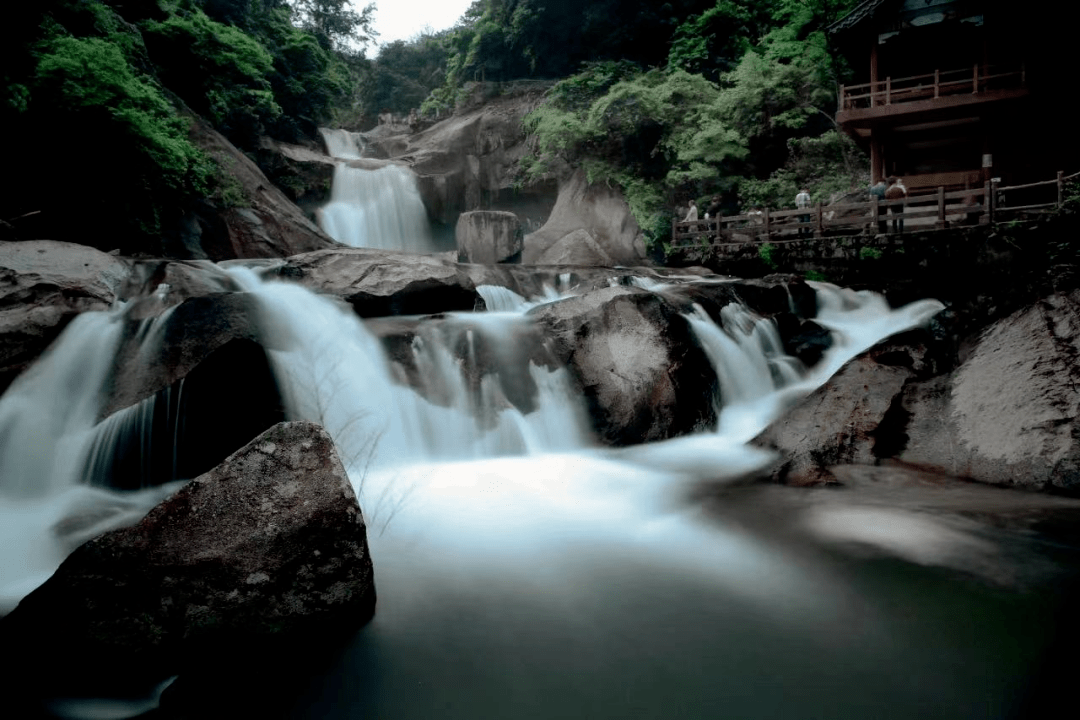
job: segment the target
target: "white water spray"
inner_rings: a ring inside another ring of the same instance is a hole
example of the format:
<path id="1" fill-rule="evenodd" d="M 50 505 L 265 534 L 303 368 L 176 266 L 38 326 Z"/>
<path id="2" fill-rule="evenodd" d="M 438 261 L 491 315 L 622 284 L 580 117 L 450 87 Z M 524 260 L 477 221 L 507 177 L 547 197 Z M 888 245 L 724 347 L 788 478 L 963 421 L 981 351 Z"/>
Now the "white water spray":
<path id="1" fill-rule="evenodd" d="M 426 253 L 434 251 L 426 210 L 417 188 L 415 175 L 407 168 L 392 163 L 373 170 L 350 165 L 347 161 L 359 159 L 363 151 L 355 135 L 344 131 L 323 130 L 329 152 L 339 160 L 335 168 L 330 202 L 318 211 L 319 224 L 326 233 L 336 240 L 348 246 Z"/>

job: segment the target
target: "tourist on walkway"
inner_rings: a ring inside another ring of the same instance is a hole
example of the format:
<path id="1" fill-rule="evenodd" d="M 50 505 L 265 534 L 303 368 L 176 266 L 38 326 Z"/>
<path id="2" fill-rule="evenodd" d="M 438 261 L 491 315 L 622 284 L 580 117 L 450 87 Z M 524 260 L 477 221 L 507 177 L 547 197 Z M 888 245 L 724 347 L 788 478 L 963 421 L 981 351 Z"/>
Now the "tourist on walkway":
<path id="1" fill-rule="evenodd" d="M 715 219 L 719 217 L 722 209 L 720 196 L 715 194 L 712 198 L 705 214 L 706 219 Z"/>
<path id="2" fill-rule="evenodd" d="M 879 204 L 884 203 L 887 189 L 887 185 L 884 180 L 880 180 L 869 188 L 869 193 L 871 201 L 876 197 Z M 886 233 L 887 227 L 887 221 L 879 219 L 877 230 L 880 235 Z M 879 210 L 879 217 L 880 219 L 880 208 Z"/>
<path id="3" fill-rule="evenodd" d="M 804 188 L 795 196 L 795 204 L 797 209 L 805 209 L 810 207 L 811 199 L 808 189 Z M 810 235 L 810 229 L 807 225 L 810 221 L 810 214 L 798 215 L 800 225 L 798 233 L 800 237 Z"/>
<path id="4" fill-rule="evenodd" d="M 892 221 L 892 231 L 895 233 L 903 233 L 904 227 L 904 221 L 902 217 L 905 207 L 904 202 L 896 208 L 891 201 L 899 201 L 906 200 L 907 194 L 907 189 L 900 178 L 893 176 L 888 179 L 889 185 L 885 195 L 886 200 L 890 201 L 889 210 L 889 215 L 896 215 L 900 218 L 894 217 Z"/>
<path id="5" fill-rule="evenodd" d="M 698 209 L 694 200 L 689 200 L 689 209 L 684 219 L 684 222 L 698 221 Z"/>

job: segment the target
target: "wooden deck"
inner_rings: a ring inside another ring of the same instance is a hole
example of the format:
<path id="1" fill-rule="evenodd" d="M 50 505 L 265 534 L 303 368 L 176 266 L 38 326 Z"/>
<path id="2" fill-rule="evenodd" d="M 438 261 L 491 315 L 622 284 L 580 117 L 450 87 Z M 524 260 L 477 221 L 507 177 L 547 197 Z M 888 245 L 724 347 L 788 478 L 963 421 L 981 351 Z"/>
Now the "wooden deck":
<path id="1" fill-rule="evenodd" d="M 798 209 L 778 210 L 763 209 L 760 214 L 745 214 L 686 222 L 672 221 L 672 248 L 687 248 L 721 244 L 779 242 L 826 236 L 912 232 L 946 228 L 951 226 L 986 224 L 1013 217 L 1018 213 L 1057 207 L 1064 201 L 1064 183 L 1080 177 L 1080 172 L 1067 177 L 1060 171 L 1054 180 L 1007 187 L 988 182 L 981 188 L 947 192 L 945 187 L 938 187 L 935 192 L 911 196 L 903 200 L 879 201 L 876 197 L 868 201 Z"/>
<path id="2" fill-rule="evenodd" d="M 958 95 L 977 95 L 1026 87 L 1027 80 L 1025 67 L 993 67 L 976 64 L 967 68 L 944 71 L 937 70 L 933 73 L 894 79 L 890 77 L 874 82 L 848 86 L 840 85 L 839 112 L 864 110 L 884 106 L 936 99 Z"/>

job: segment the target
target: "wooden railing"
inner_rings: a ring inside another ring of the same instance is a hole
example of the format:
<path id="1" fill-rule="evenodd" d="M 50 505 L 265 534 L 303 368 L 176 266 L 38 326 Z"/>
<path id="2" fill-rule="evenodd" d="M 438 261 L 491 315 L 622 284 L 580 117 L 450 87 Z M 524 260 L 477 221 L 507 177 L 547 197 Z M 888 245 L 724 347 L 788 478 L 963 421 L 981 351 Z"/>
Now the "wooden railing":
<path id="1" fill-rule="evenodd" d="M 965 93 L 978 94 L 994 90 L 1024 87 L 1027 81 L 1025 66 L 1002 68 L 975 64 L 968 68 L 945 71 L 936 70 L 932 73 L 895 79 L 890 77 L 874 82 L 848 86 L 841 85 L 839 106 L 842 111 L 863 109 L 937 98 Z"/>
<path id="2" fill-rule="evenodd" d="M 1000 186 L 992 182 L 985 183 L 983 187 L 947 192 L 945 187 L 938 187 L 935 192 L 912 196 L 902 200 L 879 200 L 876 196 L 867 201 L 829 205 L 818 205 L 803 209 L 773 210 L 765 208 L 758 212 L 685 222 L 675 220 L 672 224 L 672 248 L 685 248 L 729 243 L 795 241 L 806 238 L 870 233 L 925 231 L 959 225 L 988 224 L 1024 212 L 1059 206 L 1064 201 L 1065 183 L 1080 177 L 1080 173 L 1067 176 L 1058 171 L 1056 179 L 1014 186 Z"/>

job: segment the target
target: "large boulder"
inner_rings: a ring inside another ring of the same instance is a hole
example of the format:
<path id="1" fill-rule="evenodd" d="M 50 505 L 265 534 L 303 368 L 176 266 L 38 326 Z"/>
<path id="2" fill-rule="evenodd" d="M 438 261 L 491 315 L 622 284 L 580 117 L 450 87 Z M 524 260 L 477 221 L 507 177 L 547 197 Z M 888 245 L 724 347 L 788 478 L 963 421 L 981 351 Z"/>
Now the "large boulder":
<path id="1" fill-rule="evenodd" d="M 579 170 L 560 185 L 558 197 L 548 220 L 540 229 L 526 236 L 522 262 L 528 264 L 540 264 L 542 256 L 562 239 L 578 230 L 586 230 L 595 242 L 613 262 L 623 265 L 638 265 L 646 258 L 644 235 L 620 191 L 603 184 L 589 184 L 584 172 Z"/>
<path id="2" fill-rule="evenodd" d="M 714 394 L 716 378 L 709 361 L 698 344 L 685 317 L 661 296 L 632 287 L 616 286 L 534 308 L 529 314 L 541 327 L 551 342 L 553 354 L 562 361 L 580 386 L 598 436 L 609 444 L 626 445 L 684 435 L 715 423 Z"/>
<path id="3" fill-rule="evenodd" d="M 965 360 L 953 374 L 909 387 L 903 399 L 903 411 L 909 416 L 905 429 L 908 439 L 898 457 L 905 462 L 989 483 L 1080 492 L 1080 290 L 1054 294 L 988 327 L 970 349 Z"/>
<path id="4" fill-rule="evenodd" d="M 0 393 L 50 345 L 75 315 L 90 310 L 106 310 L 114 304 L 130 272 L 130 262 L 86 246 L 54 241 L 38 240 L 34 241 L 0 243 Z"/>
<path id="5" fill-rule="evenodd" d="M 138 525 L 100 535 L 77 549 L 46 583 L 30 594 L 0 624 L 0 641 L 11 659 L 5 679 L 26 691 L 26 683 L 41 682 L 64 694 L 117 692 L 151 685 L 177 672 L 232 673 L 237 656 L 296 636 L 343 636 L 367 622 L 374 613 L 375 591 L 363 517 L 346 473 L 326 432 L 311 423 L 284 423 L 274 427 L 152 510 Z"/>
<path id="6" fill-rule="evenodd" d="M 515 213 L 496 211 L 474 211 L 462 213 L 458 218 L 455 235 L 459 262 L 490 264 L 520 261 L 522 249 L 523 234 L 521 224 Z"/>
<path id="7" fill-rule="evenodd" d="M 418 177 L 418 187 L 432 221 L 453 227 L 459 213 L 486 208 L 516 212 L 524 219 L 547 216 L 553 195 L 550 184 L 541 182 L 522 186 L 517 171 L 521 159 L 531 153 L 521 119 L 542 101 L 541 88 L 533 88 L 522 93 L 492 98 L 480 107 L 463 111 L 416 134 L 372 137 L 369 147 L 373 155 L 409 162 Z"/>
<path id="8" fill-rule="evenodd" d="M 282 276 L 299 282 L 315 291 L 337 296 L 350 303 L 360 317 L 376 317 L 390 315 L 426 314 L 458 310 L 472 311 L 481 300 L 466 269 L 448 258 L 352 247 L 314 252 L 293 257 L 278 271 Z"/>
<path id="9" fill-rule="evenodd" d="M 902 398 L 906 384 L 928 372 L 925 344 L 918 342 L 919 333 L 909 333 L 902 337 L 887 340 L 845 364 L 834 376 L 765 429 L 755 440 L 755 444 L 777 451 L 779 460 L 769 470 L 774 481 L 799 486 L 837 483 L 831 467 L 841 465 L 872 465 L 895 454 L 902 442 L 903 426 Z"/>
<path id="10" fill-rule="evenodd" d="M 584 229 L 578 229 L 562 237 L 536 258 L 535 264 L 540 265 L 611 266 L 615 264 L 610 255 L 602 249 L 589 231 Z"/>

